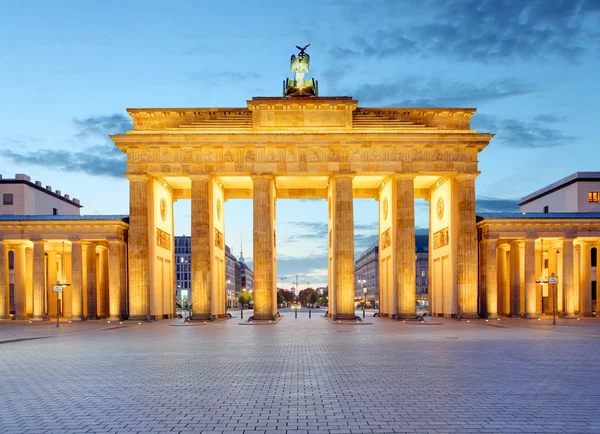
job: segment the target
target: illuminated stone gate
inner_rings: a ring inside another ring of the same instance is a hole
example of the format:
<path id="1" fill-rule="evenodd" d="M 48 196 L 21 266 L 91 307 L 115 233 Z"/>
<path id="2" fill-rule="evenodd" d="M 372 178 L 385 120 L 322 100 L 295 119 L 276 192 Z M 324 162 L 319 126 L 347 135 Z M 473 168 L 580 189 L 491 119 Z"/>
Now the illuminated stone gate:
<path id="1" fill-rule="evenodd" d="M 322 198 L 328 201 L 329 240 L 328 244 L 330 312 L 335 319 L 354 318 L 354 257 L 353 198 L 373 198 L 379 201 L 380 267 L 380 315 L 405 319 L 415 316 L 414 198 L 423 198 L 430 202 L 430 285 L 433 314 L 472 316 L 477 315 L 478 269 L 475 206 L 475 179 L 478 174 L 478 154 L 493 136 L 469 129 L 474 109 L 362 108 L 351 97 L 254 97 L 244 108 L 128 109 L 133 121 L 133 130 L 111 138 L 127 156 L 127 176 L 130 181 L 129 270 L 130 318 L 172 316 L 172 307 L 156 302 L 173 293 L 173 201 L 192 198 L 192 300 L 195 319 L 221 318 L 226 315 L 224 269 L 224 201 L 233 198 L 253 199 L 255 292 L 255 319 L 271 319 L 276 313 L 276 260 L 275 205 L 278 198 Z"/>

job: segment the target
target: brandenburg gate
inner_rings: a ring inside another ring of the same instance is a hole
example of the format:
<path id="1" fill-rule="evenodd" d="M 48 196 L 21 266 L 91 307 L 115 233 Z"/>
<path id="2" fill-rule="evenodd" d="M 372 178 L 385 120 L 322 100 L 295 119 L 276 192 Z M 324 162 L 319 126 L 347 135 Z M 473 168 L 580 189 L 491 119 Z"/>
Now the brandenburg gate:
<path id="1" fill-rule="evenodd" d="M 305 80 L 296 67 L 296 79 L 286 81 L 283 97 L 253 97 L 243 108 L 170 108 L 128 109 L 133 121 L 133 130 L 111 137 L 127 158 L 127 176 L 130 181 L 129 274 L 130 319 L 171 317 L 174 312 L 173 201 L 191 198 L 191 262 L 193 319 L 208 320 L 226 316 L 225 284 L 224 201 L 242 197 L 253 200 L 254 253 L 254 320 L 272 320 L 277 314 L 276 279 L 276 200 L 290 198 L 322 198 L 328 201 L 329 313 L 334 320 L 354 320 L 354 251 L 353 198 L 375 198 L 379 204 L 380 315 L 401 320 L 416 317 L 414 198 L 424 198 L 430 203 L 430 280 L 432 312 L 445 315 L 478 316 L 478 248 L 475 209 L 475 179 L 478 174 L 478 154 L 493 136 L 470 129 L 470 120 L 476 109 L 422 108 L 361 108 L 352 97 L 318 97 L 315 80 Z M 309 59 L 304 50 L 291 63 Z"/>

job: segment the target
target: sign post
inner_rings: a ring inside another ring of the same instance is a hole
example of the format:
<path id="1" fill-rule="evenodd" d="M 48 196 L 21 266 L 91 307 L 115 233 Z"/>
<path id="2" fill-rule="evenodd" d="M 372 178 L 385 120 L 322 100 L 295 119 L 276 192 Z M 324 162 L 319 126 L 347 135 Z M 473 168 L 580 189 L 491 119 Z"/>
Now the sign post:
<path id="1" fill-rule="evenodd" d="M 556 325 L 556 311 L 557 307 L 556 292 L 556 286 L 558 283 L 558 278 L 559 277 L 555 276 L 555 273 L 551 273 L 551 275 L 548 280 L 548 282 L 552 287 L 553 312 L 553 325 Z"/>
<path id="2" fill-rule="evenodd" d="M 56 293 L 56 328 L 60 327 L 59 324 L 59 299 L 58 295 L 63 291 L 63 286 L 60 284 L 56 284 L 58 285 L 54 285 L 52 290 Z"/>

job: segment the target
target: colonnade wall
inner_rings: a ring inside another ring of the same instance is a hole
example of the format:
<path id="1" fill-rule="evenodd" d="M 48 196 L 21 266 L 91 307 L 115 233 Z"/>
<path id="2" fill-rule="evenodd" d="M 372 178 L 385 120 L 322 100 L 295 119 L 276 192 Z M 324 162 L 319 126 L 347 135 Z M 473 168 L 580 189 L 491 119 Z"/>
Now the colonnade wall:
<path id="1" fill-rule="evenodd" d="M 564 317 L 592 316 L 594 309 L 592 302 L 592 282 L 597 279 L 596 268 L 591 265 L 592 248 L 600 249 L 600 224 L 597 220 L 571 214 L 568 218 L 550 215 L 533 218 L 498 217 L 483 215 L 477 224 L 479 233 L 480 282 L 479 307 L 481 314 L 492 318 L 501 315 L 536 319 L 543 314 L 552 314 L 554 310 Z M 559 280 L 553 285 L 548 279 L 553 276 Z"/>
<path id="2" fill-rule="evenodd" d="M 276 314 L 276 262 L 275 203 L 278 198 L 322 198 L 328 201 L 329 314 L 340 319 L 354 318 L 354 253 L 353 198 L 372 198 L 380 201 L 379 227 L 382 264 L 380 280 L 383 286 L 382 314 L 402 318 L 415 316 L 414 198 L 430 199 L 440 181 L 448 191 L 440 190 L 435 197 L 444 196 L 453 217 L 448 217 L 449 246 L 444 256 L 449 263 L 447 276 L 442 273 L 435 283 L 443 292 L 437 313 L 450 315 L 460 312 L 467 315 L 476 313 L 477 287 L 477 258 L 468 249 L 476 250 L 474 179 L 477 174 L 477 155 L 493 136 L 469 129 L 474 109 L 357 109 L 357 102 L 348 97 L 326 98 L 255 98 L 248 102 L 248 108 L 216 109 L 129 109 L 135 129 L 112 137 L 116 144 L 127 156 L 127 175 L 131 182 L 129 255 L 131 266 L 129 280 L 132 315 L 159 317 L 164 314 L 154 301 L 167 285 L 157 285 L 164 273 L 151 257 L 166 259 L 163 251 L 154 247 L 155 239 L 158 192 L 148 187 L 148 183 L 164 187 L 168 207 L 177 199 L 192 199 L 192 291 L 194 319 L 225 316 L 224 254 L 215 237 L 224 244 L 223 202 L 233 198 L 252 198 L 254 209 L 254 254 L 255 318 L 268 320 Z M 163 230 L 173 236 L 173 226 L 170 220 Z"/>
<path id="3" fill-rule="evenodd" d="M 127 287 L 125 278 L 127 271 L 127 256 L 126 245 L 128 224 L 124 218 L 96 216 L 92 219 L 78 216 L 66 216 L 50 219 L 43 217 L 12 216 L 0 218 L 0 319 L 10 319 L 11 295 L 13 300 L 14 319 L 42 320 L 58 315 L 73 320 L 104 318 L 119 319 L 127 315 Z M 68 283 L 60 293 L 53 291 L 53 285 Z M 8 255 L 12 256 L 12 269 L 9 269 Z"/>

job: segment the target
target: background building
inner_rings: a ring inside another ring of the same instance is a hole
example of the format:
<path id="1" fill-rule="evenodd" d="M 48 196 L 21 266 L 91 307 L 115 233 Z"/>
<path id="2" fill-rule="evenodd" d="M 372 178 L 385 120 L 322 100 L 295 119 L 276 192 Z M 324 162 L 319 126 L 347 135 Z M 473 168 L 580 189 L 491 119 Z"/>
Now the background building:
<path id="1" fill-rule="evenodd" d="M 522 198 L 519 205 L 521 213 L 536 212 L 542 213 L 557 212 L 600 212 L 600 172 L 577 172 L 573 174 L 540 189 Z"/>
<path id="2" fill-rule="evenodd" d="M 253 291 L 253 272 L 246 264 L 241 251 L 239 261 L 231 252 L 231 248 L 225 244 L 225 252 L 226 264 L 225 268 L 226 296 L 226 308 L 235 308 L 239 306 L 238 298 L 244 287 L 248 291 Z M 176 299 L 178 304 L 185 308 L 191 304 L 191 236 L 175 236 L 176 287 Z"/>
<path id="3" fill-rule="evenodd" d="M 71 198 L 68 194 L 64 194 L 59 190 L 53 191 L 51 186 L 43 186 L 41 181 L 36 181 L 33 184 L 30 177 L 24 174 L 16 174 L 14 179 L 8 179 L 4 178 L 0 174 L 0 195 L 2 199 L 0 203 L 0 215 L 80 215 L 80 208 L 82 208 L 79 199 Z"/>
<path id="4" fill-rule="evenodd" d="M 379 301 L 379 260 L 378 256 L 379 246 L 379 239 L 376 239 L 360 256 L 355 263 L 355 301 L 358 303 L 364 299 L 364 290 L 366 289 L 367 300 L 374 306 L 378 305 Z M 415 235 L 416 265 L 416 298 L 419 303 L 419 308 L 428 308 L 429 302 L 428 280 L 429 280 L 428 268 L 429 254 L 429 236 L 425 234 L 423 235 Z"/>

